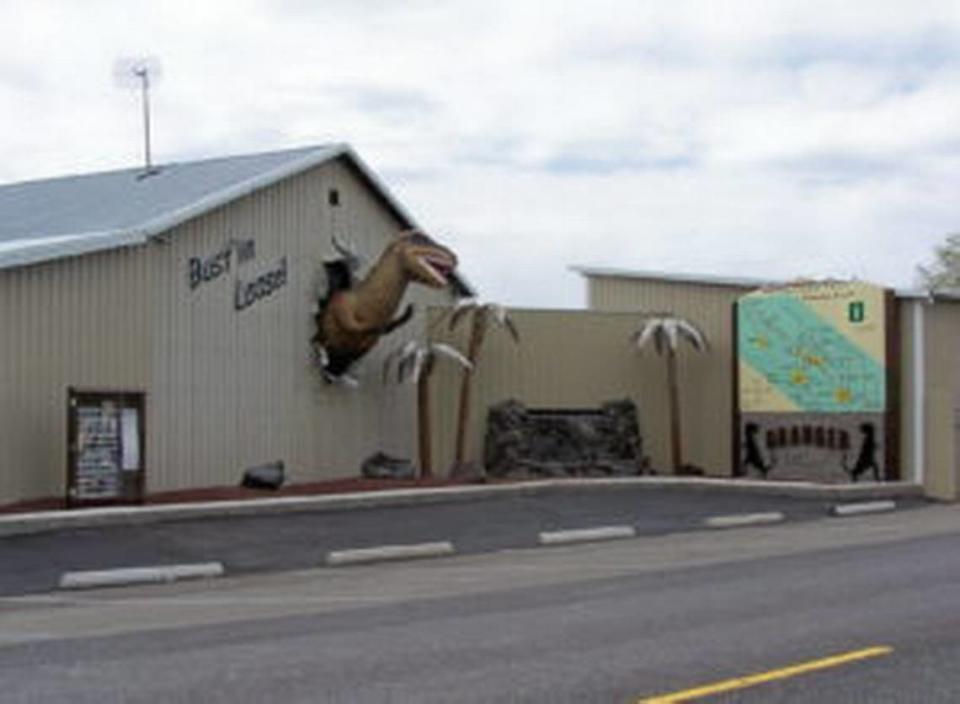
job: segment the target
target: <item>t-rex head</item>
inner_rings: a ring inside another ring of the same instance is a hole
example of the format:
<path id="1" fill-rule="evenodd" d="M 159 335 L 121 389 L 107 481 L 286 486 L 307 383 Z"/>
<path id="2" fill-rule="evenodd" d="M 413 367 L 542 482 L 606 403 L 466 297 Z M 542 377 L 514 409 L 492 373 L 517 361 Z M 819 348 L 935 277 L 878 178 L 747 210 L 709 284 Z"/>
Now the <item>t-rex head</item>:
<path id="1" fill-rule="evenodd" d="M 398 254 L 403 267 L 410 279 L 427 286 L 439 289 L 448 286 L 450 274 L 456 269 L 458 261 L 456 256 L 452 251 L 436 242 L 421 232 L 413 230 L 404 233 L 391 246 Z"/>

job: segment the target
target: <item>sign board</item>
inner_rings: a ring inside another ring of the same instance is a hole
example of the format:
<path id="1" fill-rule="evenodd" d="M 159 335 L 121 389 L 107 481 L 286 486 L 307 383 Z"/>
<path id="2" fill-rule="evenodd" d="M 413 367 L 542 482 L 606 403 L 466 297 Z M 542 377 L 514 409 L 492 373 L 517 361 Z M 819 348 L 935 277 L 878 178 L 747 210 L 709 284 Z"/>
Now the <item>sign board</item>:
<path id="1" fill-rule="evenodd" d="M 139 503 L 143 498 L 145 468 L 144 459 L 145 411 L 144 394 L 139 392 L 119 392 L 85 391 L 69 388 L 68 395 L 67 506 Z"/>
<path id="2" fill-rule="evenodd" d="M 740 412 L 879 413 L 886 411 L 887 345 L 885 290 L 863 282 L 829 282 L 793 286 L 756 292 L 741 298 L 738 304 L 739 400 Z"/>
<path id="3" fill-rule="evenodd" d="M 736 408 L 735 472 L 776 479 L 833 482 L 892 479 L 898 477 L 898 334 L 895 302 L 891 291 L 857 280 L 802 283 L 757 291 L 740 298 L 736 306 Z"/>

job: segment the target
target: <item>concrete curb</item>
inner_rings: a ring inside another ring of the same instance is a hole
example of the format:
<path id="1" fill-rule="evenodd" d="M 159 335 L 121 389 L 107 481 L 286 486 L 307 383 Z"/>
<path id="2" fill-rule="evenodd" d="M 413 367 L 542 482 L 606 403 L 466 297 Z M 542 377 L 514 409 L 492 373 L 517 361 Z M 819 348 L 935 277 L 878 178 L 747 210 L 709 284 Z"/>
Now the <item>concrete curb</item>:
<path id="1" fill-rule="evenodd" d="M 452 543 L 448 541 L 401 545 L 388 545 L 357 549 L 351 549 L 329 552 L 326 556 L 325 563 L 329 566 L 341 566 L 373 563 L 378 562 L 442 557 L 452 555 L 456 552 Z"/>
<path id="2" fill-rule="evenodd" d="M 778 523 L 784 521 L 786 517 L 782 512 L 771 512 L 767 513 L 744 514 L 736 515 L 707 517 L 704 521 L 704 525 L 710 528 L 721 529 Z"/>
<path id="3" fill-rule="evenodd" d="M 830 514 L 837 517 L 842 517 L 877 513 L 894 511 L 897 507 L 896 502 L 890 500 L 886 501 L 880 501 L 840 504 L 834 505 L 831 509 Z"/>
<path id="4" fill-rule="evenodd" d="M 225 571 L 221 562 L 204 563 L 112 569 L 97 571 L 80 571 L 64 573 L 59 580 L 59 588 L 67 590 L 125 586 L 144 584 L 167 583 L 185 579 L 213 578 L 223 576 Z"/>
<path id="5" fill-rule="evenodd" d="M 776 482 L 760 480 L 674 477 L 629 477 L 623 478 L 558 479 L 527 481 L 505 484 L 390 490 L 345 494 L 128 507 L 115 507 L 5 515 L 0 517 L 0 537 L 81 528 L 120 525 L 130 525 L 211 518 L 252 516 L 313 511 L 336 511 L 380 507 L 392 507 L 477 500 L 505 495 L 539 494 L 560 491 L 613 490 L 624 488 L 655 489 L 673 488 L 700 491 L 754 493 L 758 494 L 818 498 L 837 501 L 873 500 L 924 496 L 922 486 L 909 483 L 838 485 L 823 485 L 801 482 Z"/>
<path id="6" fill-rule="evenodd" d="M 635 527 L 624 525 L 542 532 L 539 533 L 539 544 L 543 546 L 565 545 L 589 542 L 603 541 L 632 538 L 636 537 L 637 533 Z"/>

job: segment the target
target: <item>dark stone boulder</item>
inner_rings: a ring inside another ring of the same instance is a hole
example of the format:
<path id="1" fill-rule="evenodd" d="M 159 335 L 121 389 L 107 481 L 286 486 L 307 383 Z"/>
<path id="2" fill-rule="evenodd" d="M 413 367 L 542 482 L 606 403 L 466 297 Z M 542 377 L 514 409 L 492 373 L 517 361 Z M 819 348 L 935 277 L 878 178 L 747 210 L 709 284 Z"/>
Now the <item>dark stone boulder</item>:
<path id="1" fill-rule="evenodd" d="M 250 468 L 244 472 L 241 484 L 245 488 L 277 490 L 282 486 L 285 480 L 285 468 L 282 460 L 268 464 Z"/>
<path id="2" fill-rule="evenodd" d="M 373 479 L 416 479 L 416 469 L 410 460 L 403 458 L 393 457 L 382 452 L 377 452 L 364 460 L 361 466 L 361 473 L 363 477 Z"/>

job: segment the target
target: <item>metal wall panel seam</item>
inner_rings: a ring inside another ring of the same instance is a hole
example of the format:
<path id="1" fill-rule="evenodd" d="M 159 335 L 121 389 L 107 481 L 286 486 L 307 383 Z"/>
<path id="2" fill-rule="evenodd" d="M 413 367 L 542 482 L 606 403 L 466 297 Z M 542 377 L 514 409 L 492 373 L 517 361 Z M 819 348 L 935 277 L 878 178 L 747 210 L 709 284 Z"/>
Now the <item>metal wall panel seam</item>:
<path id="1" fill-rule="evenodd" d="M 926 380 L 925 345 L 925 322 L 924 318 L 926 301 L 922 300 L 916 300 L 913 305 L 914 311 L 912 332 L 913 336 L 913 364 L 914 422 L 913 426 L 914 438 L 914 481 L 923 485 L 925 480 L 925 447 L 926 443 L 925 430 L 925 400 Z"/>

